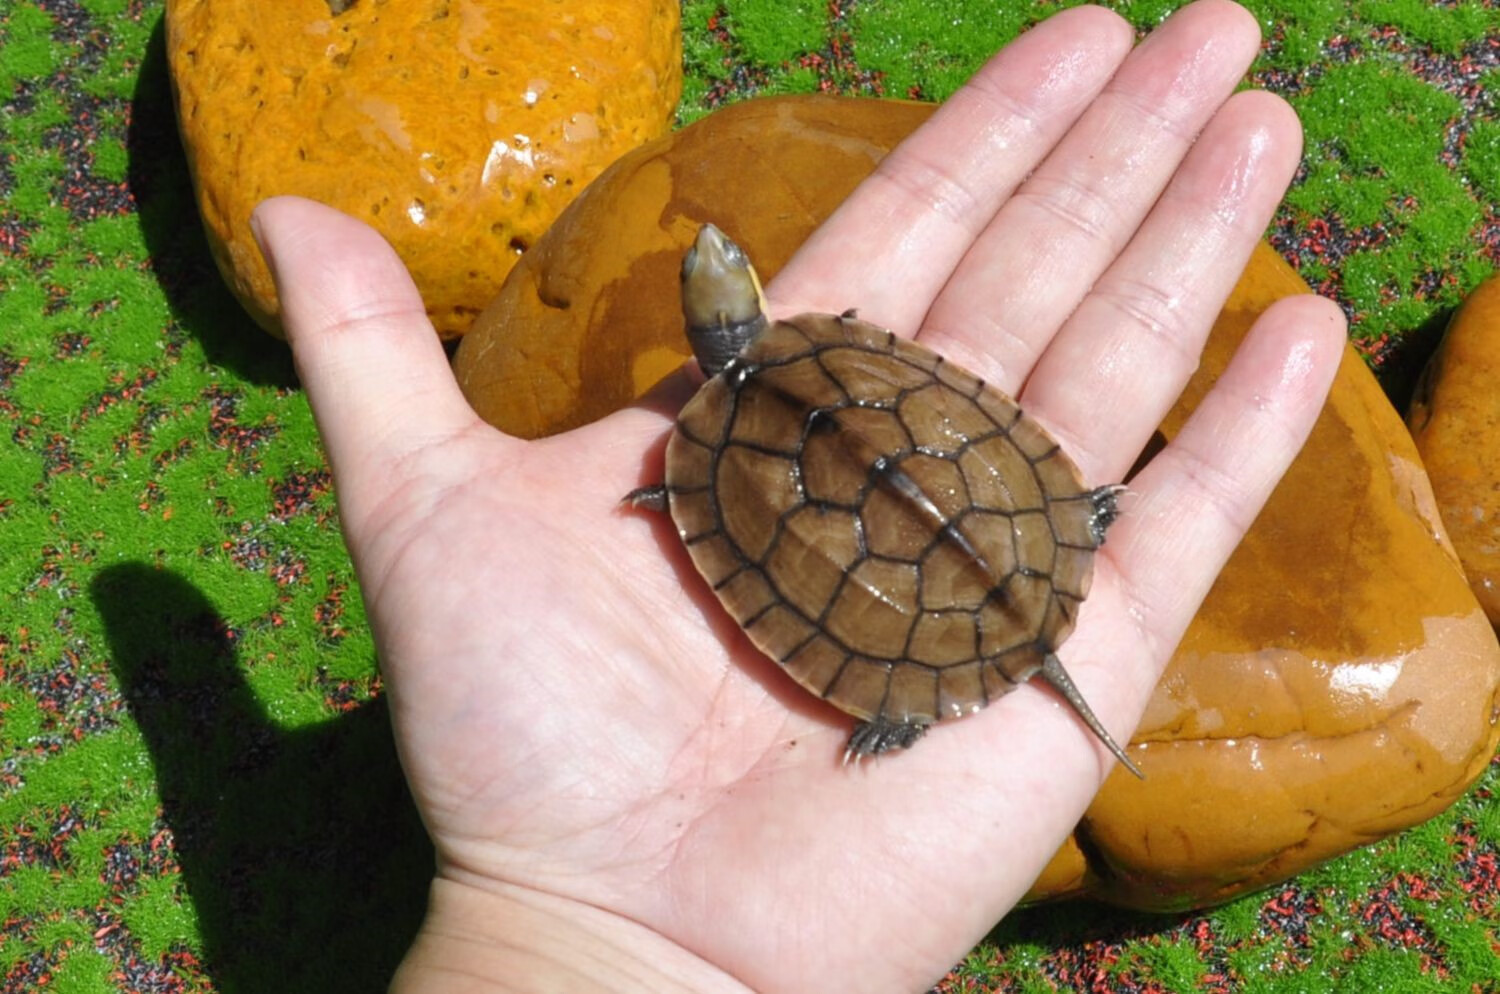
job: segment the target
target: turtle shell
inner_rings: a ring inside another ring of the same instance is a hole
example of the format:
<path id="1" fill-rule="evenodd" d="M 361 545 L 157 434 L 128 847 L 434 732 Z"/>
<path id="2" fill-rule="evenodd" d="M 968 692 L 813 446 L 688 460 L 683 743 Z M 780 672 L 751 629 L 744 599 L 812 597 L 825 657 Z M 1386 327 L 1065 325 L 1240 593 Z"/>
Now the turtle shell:
<path id="1" fill-rule="evenodd" d="M 810 314 L 769 325 L 683 408 L 667 449 L 665 482 L 670 512 L 695 565 L 755 644 L 808 690 L 877 728 L 912 728 L 905 746 L 930 723 L 976 711 L 1039 672 L 1071 630 L 1091 582 L 1094 553 L 1113 514 L 1114 487 L 1091 491 L 1057 442 L 1007 396 L 929 349 L 849 316 Z M 882 752 L 887 742 L 866 748 L 853 741 L 853 752 Z"/>

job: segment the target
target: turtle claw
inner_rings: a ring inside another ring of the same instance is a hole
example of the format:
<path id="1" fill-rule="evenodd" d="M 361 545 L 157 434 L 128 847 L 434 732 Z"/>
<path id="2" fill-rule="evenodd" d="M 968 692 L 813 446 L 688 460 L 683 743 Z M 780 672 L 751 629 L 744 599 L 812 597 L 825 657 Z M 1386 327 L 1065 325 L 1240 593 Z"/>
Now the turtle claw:
<path id="1" fill-rule="evenodd" d="M 1096 488 L 1087 494 L 1094 511 L 1090 520 L 1090 529 L 1096 548 L 1104 544 L 1106 531 L 1119 515 L 1118 498 L 1128 492 L 1128 488 L 1120 484 L 1111 484 Z"/>
<path id="2" fill-rule="evenodd" d="M 621 503 L 627 504 L 633 508 L 662 513 L 667 512 L 669 508 L 668 490 L 665 484 L 657 484 L 638 488 L 628 493 L 621 499 Z"/>
<path id="3" fill-rule="evenodd" d="M 852 755 L 856 764 L 865 756 L 872 756 L 898 748 L 909 748 L 927 731 L 928 725 L 920 723 L 905 724 L 876 719 L 872 721 L 857 722 L 844 753 L 843 765 L 847 766 Z"/>

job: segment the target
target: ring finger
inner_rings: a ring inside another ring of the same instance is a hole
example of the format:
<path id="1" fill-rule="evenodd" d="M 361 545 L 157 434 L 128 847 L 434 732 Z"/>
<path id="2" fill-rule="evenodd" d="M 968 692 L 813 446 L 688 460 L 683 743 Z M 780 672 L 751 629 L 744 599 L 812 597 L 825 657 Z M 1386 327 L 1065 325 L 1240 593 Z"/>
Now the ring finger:
<path id="1" fill-rule="evenodd" d="M 1205 0 L 1179 10 L 1133 51 L 1100 97 L 995 218 L 965 256 L 931 307 L 920 331 L 922 341 L 1015 395 L 1059 328 L 1130 239 L 1173 176 L 1193 142 L 1237 84 L 1257 51 L 1260 32 L 1251 15 L 1233 3 Z"/>

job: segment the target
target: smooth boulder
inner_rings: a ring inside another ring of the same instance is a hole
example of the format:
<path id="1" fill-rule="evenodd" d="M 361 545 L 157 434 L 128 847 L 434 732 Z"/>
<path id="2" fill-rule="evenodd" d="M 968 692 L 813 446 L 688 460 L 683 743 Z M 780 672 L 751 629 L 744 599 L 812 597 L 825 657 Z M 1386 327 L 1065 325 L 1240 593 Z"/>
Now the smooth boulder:
<path id="1" fill-rule="evenodd" d="M 678 277 L 683 254 L 702 222 L 711 219 L 746 249 L 765 278 L 780 269 L 813 228 L 867 176 L 884 154 L 931 114 L 930 103 L 788 96 L 734 104 L 629 154 L 598 178 L 515 269 L 475 323 L 455 356 L 454 369 L 466 397 L 484 419 L 512 435 L 532 438 L 586 424 L 631 402 L 679 367 L 690 354 L 682 329 Z"/>
<path id="2" fill-rule="evenodd" d="M 1500 647 L 1457 566 L 1412 442 L 1367 370 L 1350 349 L 1311 439 L 1201 609 L 1149 704 L 1131 752 L 1148 774 L 1143 783 L 1118 770 L 1030 893 L 1033 901 L 1086 895 L 1137 908 L 1174 909 L 1212 904 L 1280 880 L 1437 814 L 1483 770 L 1496 745 Z M 511 277 L 457 352 L 456 371 L 470 401 L 493 425 L 534 438 L 593 420 L 641 395 L 688 356 L 676 300 L 679 261 L 699 223 L 713 220 L 742 243 L 767 278 L 887 151 L 931 112 L 921 105 L 808 97 L 767 99 L 732 107 L 620 160 L 570 207 Z M 1169 439 L 1210 384 L 1253 319 L 1277 298 L 1310 291 L 1274 252 L 1262 245 L 1217 320 L 1201 368 L 1160 431 Z"/>
<path id="3" fill-rule="evenodd" d="M 1471 294 L 1449 325 L 1439 349 L 1429 364 L 1408 415 L 1408 424 L 1431 479 L 1439 511 L 1476 595 L 1492 623 L 1500 627 L 1500 276 L 1492 276 Z"/>
<path id="4" fill-rule="evenodd" d="M 167 48 L 181 134 L 213 256 L 232 290 L 256 321 L 279 338 L 282 334 L 274 287 L 248 226 L 251 209 L 268 195 L 299 194 L 330 204 L 373 225 L 392 243 L 413 274 L 437 332 L 445 338 L 461 335 L 496 291 L 520 253 L 538 239 L 558 213 L 611 161 L 669 129 L 681 88 L 679 4 L 666 0 L 613 3 L 536 3 L 513 0 L 414 0 L 398 3 L 334 0 L 169 0 L 166 11 Z"/>
<path id="5" fill-rule="evenodd" d="M 1485 769 L 1500 737 L 1500 648 L 1460 569 L 1443 529 L 1421 461 L 1399 417 L 1356 352 L 1349 348 L 1310 438 L 1203 603 L 1161 680 L 1133 739 L 1148 781 L 1113 774 L 1037 889 L 1045 896 L 1083 894 L 1146 909 L 1169 910 L 1216 903 L 1279 880 L 1441 813 Z M 1260 246 L 1217 319 L 1197 373 L 1160 431 L 1169 440 L 1217 376 L 1255 317 L 1281 296 L 1310 292 L 1298 275 L 1267 246 Z"/>

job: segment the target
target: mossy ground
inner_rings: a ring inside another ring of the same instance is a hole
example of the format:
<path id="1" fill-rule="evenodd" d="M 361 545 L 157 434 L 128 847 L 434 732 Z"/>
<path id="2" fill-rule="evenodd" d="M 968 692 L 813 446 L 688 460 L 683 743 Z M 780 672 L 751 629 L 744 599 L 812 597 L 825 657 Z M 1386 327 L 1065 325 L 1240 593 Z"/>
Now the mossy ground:
<path id="1" fill-rule="evenodd" d="M 358 592 L 336 528 L 327 469 L 284 348 L 255 329 L 218 282 L 198 226 L 169 108 L 158 0 L 0 0 L 0 567 L 0 992 L 375 990 L 383 984 L 421 913 L 430 858 L 395 766 Z M 1302 114 L 1308 137 L 1303 171 L 1269 235 L 1312 284 L 1345 305 L 1362 348 L 1397 397 L 1440 320 L 1500 259 L 1500 9 L 1491 1 L 1259 2 L 1252 2 L 1268 40 L 1253 81 L 1287 95 Z M 941 984 L 944 991 L 1499 991 L 1500 814 L 1495 769 L 1446 816 L 1265 893 L 1203 915 L 1143 916 L 1078 906 L 1017 912 Z M 945 0 L 684 0 L 688 120 L 750 93 L 818 90 L 940 100 L 1003 40 L 1063 5 Z M 1178 4 L 1140 1 L 1114 5 L 1144 31 Z"/>

